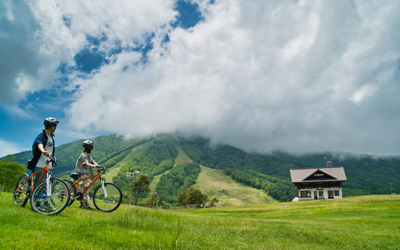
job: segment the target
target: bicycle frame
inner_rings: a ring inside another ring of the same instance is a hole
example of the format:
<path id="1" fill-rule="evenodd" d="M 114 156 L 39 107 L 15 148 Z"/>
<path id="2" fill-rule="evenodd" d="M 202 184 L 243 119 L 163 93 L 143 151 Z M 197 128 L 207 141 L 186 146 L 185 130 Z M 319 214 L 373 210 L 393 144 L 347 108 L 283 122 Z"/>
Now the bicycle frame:
<path id="1" fill-rule="evenodd" d="M 50 169 L 49 164 L 51 162 L 48 162 L 45 167 L 40 170 L 36 172 L 32 172 L 32 173 L 19 187 L 23 186 L 26 182 L 30 181 L 30 184 L 27 190 L 25 190 L 25 193 L 28 193 L 28 191 L 33 191 L 34 185 L 33 186 L 34 180 L 34 176 L 39 175 L 37 174 L 41 173 L 41 175 L 38 181 L 37 181 L 35 186 L 43 180 L 45 175 L 48 174 Z M 24 193 L 22 190 L 21 192 L 18 188 L 18 192 L 20 192 Z M 48 177 L 47 179 L 49 179 Z"/>
<path id="2" fill-rule="evenodd" d="M 78 178 L 73 184 L 69 186 L 70 190 L 73 186 L 77 185 L 78 189 L 78 191 L 83 194 L 82 195 L 86 193 L 98 179 L 101 179 L 102 184 L 104 187 L 104 180 L 100 178 L 102 177 L 101 171 L 103 170 L 99 170 L 98 174 L 93 175 L 89 177 L 87 177 L 80 179 Z M 79 189 L 80 189 L 79 181 L 80 183 L 81 181 L 93 178 L 93 177 L 95 178 L 86 188 L 84 191 L 80 191 Z M 71 199 L 75 199 L 80 196 L 74 194 L 71 193 Z"/>

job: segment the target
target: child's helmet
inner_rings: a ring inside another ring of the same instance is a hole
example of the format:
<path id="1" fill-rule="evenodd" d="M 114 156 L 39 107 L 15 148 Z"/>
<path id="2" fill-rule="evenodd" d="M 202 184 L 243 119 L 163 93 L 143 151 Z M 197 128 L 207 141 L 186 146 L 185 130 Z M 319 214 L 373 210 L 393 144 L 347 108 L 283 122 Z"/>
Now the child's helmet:
<path id="1" fill-rule="evenodd" d="M 83 147 L 87 148 L 88 147 L 92 146 L 93 144 L 94 143 L 90 140 L 85 140 L 83 143 Z"/>

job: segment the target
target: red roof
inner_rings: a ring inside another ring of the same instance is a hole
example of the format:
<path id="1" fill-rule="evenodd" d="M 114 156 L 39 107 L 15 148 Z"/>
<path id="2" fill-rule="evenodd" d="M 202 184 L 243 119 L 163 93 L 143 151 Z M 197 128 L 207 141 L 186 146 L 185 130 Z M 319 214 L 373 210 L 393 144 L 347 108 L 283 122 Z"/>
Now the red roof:
<path id="1" fill-rule="evenodd" d="M 345 174 L 344 169 L 343 167 L 325 167 L 323 168 L 318 168 L 296 169 L 292 169 L 290 170 L 291 178 L 293 183 L 308 182 L 322 182 L 343 181 L 347 181 L 347 178 Z M 310 180 L 306 180 L 307 178 L 312 176 L 314 174 L 319 171 L 326 174 L 333 178 L 329 179 Z"/>

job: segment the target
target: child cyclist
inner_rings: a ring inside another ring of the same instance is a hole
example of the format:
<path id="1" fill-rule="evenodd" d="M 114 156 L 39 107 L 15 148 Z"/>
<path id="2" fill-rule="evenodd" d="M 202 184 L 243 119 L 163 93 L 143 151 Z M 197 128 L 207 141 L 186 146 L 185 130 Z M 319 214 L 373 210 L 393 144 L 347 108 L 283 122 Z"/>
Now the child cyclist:
<path id="1" fill-rule="evenodd" d="M 88 177 L 93 176 L 93 168 L 95 167 L 100 168 L 98 167 L 102 167 L 96 163 L 91 157 L 90 155 L 93 149 L 94 149 L 93 142 L 90 140 L 85 140 L 83 143 L 84 151 L 83 149 L 82 153 L 77 160 L 76 165 L 76 171 L 79 175 L 80 179 Z M 89 204 L 89 192 L 87 192 L 83 195 L 83 200 L 82 198 L 81 202 L 80 208 L 86 208 L 91 209 L 90 205 Z M 90 183 L 90 179 L 85 179 L 87 180 L 83 180 L 83 183 L 80 183 L 78 187 L 79 187 L 83 190 L 86 189 L 87 185 Z"/>

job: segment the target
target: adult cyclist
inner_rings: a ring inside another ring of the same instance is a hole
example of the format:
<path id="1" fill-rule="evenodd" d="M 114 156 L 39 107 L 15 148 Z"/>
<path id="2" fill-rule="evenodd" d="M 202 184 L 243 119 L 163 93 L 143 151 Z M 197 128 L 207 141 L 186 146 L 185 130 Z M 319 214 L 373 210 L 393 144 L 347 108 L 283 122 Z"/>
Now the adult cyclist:
<path id="1" fill-rule="evenodd" d="M 44 120 L 44 125 L 45 129 L 38 135 L 32 145 L 33 159 L 29 162 L 28 168 L 34 172 L 38 172 L 42 168 L 46 166 L 48 158 L 46 157 L 50 157 L 50 155 L 54 156 L 55 150 L 54 133 L 56 129 L 59 122 L 56 118 L 49 117 Z M 46 209 L 53 209 L 46 199 L 41 199 L 37 198 L 36 201 L 38 208 L 43 210 Z M 39 174 L 35 176 L 34 184 L 35 186 L 41 175 Z M 52 163 L 51 161 L 50 167 Z"/>

